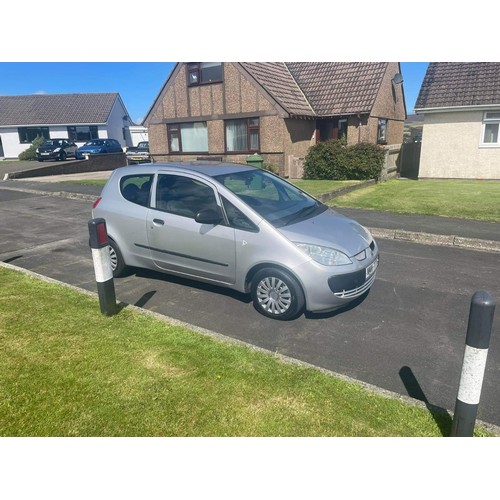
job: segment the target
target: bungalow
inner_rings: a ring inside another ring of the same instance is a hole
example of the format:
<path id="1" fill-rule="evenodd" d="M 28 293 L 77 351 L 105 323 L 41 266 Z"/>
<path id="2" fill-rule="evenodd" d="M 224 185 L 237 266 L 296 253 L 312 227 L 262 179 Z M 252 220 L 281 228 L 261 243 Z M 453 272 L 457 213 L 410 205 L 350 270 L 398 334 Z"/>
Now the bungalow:
<path id="1" fill-rule="evenodd" d="M 82 93 L 80 94 L 41 94 L 10 96 L 0 96 L 0 157 L 11 158 L 17 158 L 20 153 L 26 150 L 37 136 L 42 136 L 46 138 L 66 138 L 80 146 L 91 139 L 100 138 L 110 138 L 117 139 L 123 147 L 129 146 L 133 143 L 129 129 L 133 124 L 130 119 L 119 93 Z"/>
<path id="2" fill-rule="evenodd" d="M 148 129 L 151 156 L 156 161 L 188 160 L 202 157 L 244 163 L 249 155 L 256 153 L 263 157 L 264 162 L 275 165 L 283 176 L 301 178 L 304 158 L 310 147 L 320 141 L 345 137 L 348 144 L 367 142 L 382 144 L 402 143 L 406 111 L 399 63 L 375 62 L 297 62 L 293 63 L 273 62 L 254 63 L 218 62 L 196 62 L 192 63 L 177 63 L 150 109 L 143 123 Z"/>
<path id="3" fill-rule="evenodd" d="M 434 62 L 429 65 L 420 90 L 415 107 L 415 113 L 424 115 L 419 171 L 419 178 L 500 179 L 500 62 Z"/>

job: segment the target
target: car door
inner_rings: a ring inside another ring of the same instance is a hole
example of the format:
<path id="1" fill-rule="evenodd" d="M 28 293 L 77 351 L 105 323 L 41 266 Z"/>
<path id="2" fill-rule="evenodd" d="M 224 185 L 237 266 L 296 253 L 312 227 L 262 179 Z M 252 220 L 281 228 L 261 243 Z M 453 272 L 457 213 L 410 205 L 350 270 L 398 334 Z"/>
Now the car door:
<path id="1" fill-rule="evenodd" d="M 224 223 L 218 194 L 214 185 L 194 175 L 186 175 L 178 173 L 161 173 L 157 176 L 153 208 L 149 210 L 147 223 L 148 239 L 153 261 L 158 268 L 204 279 L 214 280 L 222 283 L 231 284 L 235 283 L 235 274 L 236 258 L 234 229 Z M 196 214 L 205 209 L 212 209 L 221 214 L 221 224 L 203 224 L 195 220 Z"/>

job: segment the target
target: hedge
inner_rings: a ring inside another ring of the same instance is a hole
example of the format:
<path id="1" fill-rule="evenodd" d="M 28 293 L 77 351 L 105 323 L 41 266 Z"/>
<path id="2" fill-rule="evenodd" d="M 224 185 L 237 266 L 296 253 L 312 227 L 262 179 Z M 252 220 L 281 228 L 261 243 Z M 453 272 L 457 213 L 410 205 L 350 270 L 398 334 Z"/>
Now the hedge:
<path id="1" fill-rule="evenodd" d="M 361 143 L 349 146 L 342 140 L 329 140 L 318 144 L 310 148 L 305 158 L 304 171 L 304 179 L 352 180 L 367 180 L 379 178 L 383 167 L 385 156 L 385 152 L 383 148 L 377 145 L 369 143 Z"/>

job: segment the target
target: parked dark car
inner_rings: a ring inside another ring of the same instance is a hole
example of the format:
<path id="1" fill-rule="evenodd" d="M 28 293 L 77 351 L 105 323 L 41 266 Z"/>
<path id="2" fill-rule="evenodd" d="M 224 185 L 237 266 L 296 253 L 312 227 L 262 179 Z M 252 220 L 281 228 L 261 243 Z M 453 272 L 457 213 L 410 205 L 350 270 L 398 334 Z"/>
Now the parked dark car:
<path id="1" fill-rule="evenodd" d="M 117 140 L 113 139 L 97 139 L 89 141 L 82 146 L 77 149 L 76 154 L 76 158 L 80 159 L 84 159 L 87 155 L 92 154 L 103 154 L 112 153 L 123 152 L 123 148 Z"/>
<path id="2" fill-rule="evenodd" d="M 36 154 L 37 160 L 41 162 L 45 160 L 66 160 L 67 157 L 76 157 L 77 145 L 63 138 L 47 139 L 43 144 L 36 149 Z"/>

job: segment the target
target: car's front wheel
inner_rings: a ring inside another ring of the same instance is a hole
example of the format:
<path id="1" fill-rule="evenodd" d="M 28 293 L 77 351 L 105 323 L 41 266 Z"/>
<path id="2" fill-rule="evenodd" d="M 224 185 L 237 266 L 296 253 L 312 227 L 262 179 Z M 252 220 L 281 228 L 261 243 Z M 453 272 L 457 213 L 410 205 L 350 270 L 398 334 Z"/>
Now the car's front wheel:
<path id="1" fill-rule="evenodd" d="M 256 310 L 265 316 L 275 319 L 284 320 L 288 320 L 293 319 L 298 316 L 303 312 L 305 305 L 305 298 L 301 287 L 297 280 L 289 273 L 281 269 L 269 268 L 264 268 L 256 273 L 252 281 L 251 292 L 253 303 Z"/>
<path id="2" fill-rule="evenodd" d="M 66 153 L 63 151 L 61 151 L 59 158 L 61 161 L 65 161 L 67 157 Z"/>
<path id="3" fill-rule="evenodd" d="M 111 266 L 113 273 L 113 278 L 119 277 L 123 274 L 126 268 L 126 264 L 125 263 L 121 252 L 118 246 L 113 240 L 109 239 L 109 250 L 111 262 Z"/>

